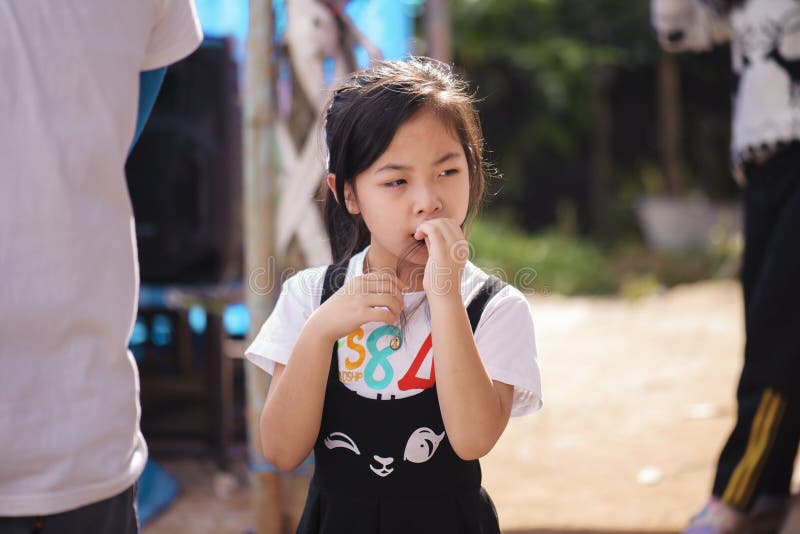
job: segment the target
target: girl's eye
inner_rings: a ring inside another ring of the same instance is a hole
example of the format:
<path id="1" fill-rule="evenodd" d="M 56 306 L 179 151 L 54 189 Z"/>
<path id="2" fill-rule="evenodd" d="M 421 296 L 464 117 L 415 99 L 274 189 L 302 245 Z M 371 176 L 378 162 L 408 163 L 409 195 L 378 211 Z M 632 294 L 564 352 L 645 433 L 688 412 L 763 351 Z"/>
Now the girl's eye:
<path id="1" fill-rule="evenodd" d="M 406 179 L 396 179 L 398 180 L 393 180 L 389 182 L 386 182 L 384 185 L 388 187 L 397 187 L 406 183 Z"/>
<path id="2" fill-rule="evenodd" d="M 439 176 L 450 176 L 458 173 L 460 169 L 454 168 L 452 169 L 448 169 L 440 173 Z"/>
<path id="3" fill-rule="evenodd" d="M 328 449 L 341 448 L 345 448 L 355 453 L 356 455 L 360 455 L 360 451 L 352 438 L 341 432 L 334 432 L 324 439 L 324 444 Z"/>

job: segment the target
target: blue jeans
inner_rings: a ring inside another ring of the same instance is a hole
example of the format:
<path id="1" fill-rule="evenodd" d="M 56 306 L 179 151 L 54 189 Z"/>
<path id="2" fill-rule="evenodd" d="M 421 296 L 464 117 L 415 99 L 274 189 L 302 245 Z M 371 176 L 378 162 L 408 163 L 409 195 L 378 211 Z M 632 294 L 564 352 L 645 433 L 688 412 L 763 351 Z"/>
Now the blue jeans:
<path id="1" fill-rule="evenodd" d="M 13 517 L 0 517 L 0 534 L 138 534 L 138 524 L 136 502 L 137 486 L 135 484 L 116 496 L 72 510 L 45 516 Z"/>

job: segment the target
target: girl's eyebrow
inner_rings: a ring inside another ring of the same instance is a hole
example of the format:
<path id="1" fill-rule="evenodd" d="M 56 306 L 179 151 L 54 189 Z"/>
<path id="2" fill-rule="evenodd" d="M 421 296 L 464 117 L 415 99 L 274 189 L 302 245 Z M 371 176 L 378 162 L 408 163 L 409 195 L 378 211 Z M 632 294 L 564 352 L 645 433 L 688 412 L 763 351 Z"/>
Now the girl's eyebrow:
<path id="1" fill-rule="evenodd" d="M 407 171 L 411 169 L 411 166 L 390 163 L 381 167 L 374 172 L 378 173 L 389 170 L 394 171 Z M 441 164 L 451 159 L 456 158 L 460 155 L 455 152 L 448 152 L 432 163 L 432 166 L 436 166 Z"/>

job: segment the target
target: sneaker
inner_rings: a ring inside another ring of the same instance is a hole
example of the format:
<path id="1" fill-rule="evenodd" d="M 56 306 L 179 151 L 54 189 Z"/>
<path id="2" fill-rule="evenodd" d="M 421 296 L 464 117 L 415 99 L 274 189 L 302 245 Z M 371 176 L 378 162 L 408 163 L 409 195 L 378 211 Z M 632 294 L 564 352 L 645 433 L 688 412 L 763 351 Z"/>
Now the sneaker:
<path id="1" fill-rule="evenodd" d="M 789 502 L 787 506 L 787 512 L 785 520 L 781 530 L 780 529 L 779 534 L 796 534 L 800 533 L 800 495 L 795 495 Z"/>
<path id="2" fill-rule="evenodd" d="M 747 517 L 742 513 L 715 497 L 711 497 L 701 511 L 691 519 L 689 524 L 682 534 L 743 534 L 747 525 Z"/>
<path id="3" fill-rule="evenodd" d="M 748 516 L 749 525 L 747 530 L 747 534 L 775 534 L 780 528 L 786 518 L 789 507 L 789 498 L 783 496 L 765 495 L 758 498 Z"/>

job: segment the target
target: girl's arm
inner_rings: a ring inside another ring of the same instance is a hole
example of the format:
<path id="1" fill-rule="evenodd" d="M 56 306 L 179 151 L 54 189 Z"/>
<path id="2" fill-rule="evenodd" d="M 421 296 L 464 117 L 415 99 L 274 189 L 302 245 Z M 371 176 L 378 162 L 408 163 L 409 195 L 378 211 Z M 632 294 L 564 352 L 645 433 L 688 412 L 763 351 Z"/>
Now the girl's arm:
<path id="1" fill-rule="evenodd" d="M 263 452 L 267 460 L 280 470 L 289 471 L 297 467 L 310 453 L 319 431 L 327 379 L 331 361 L 333 345 L 337 340 L 365 323 L 373 321 L 392 323 L 398 320 L 403 307 L 403 302 L 399 279 L 387 273 L 369 273 L 352 279 L 311 314 L 302 328 L 286 365 L 276 365 L 260 420 L 260 434 Z"/>
<path id="2" fill-rule="evenodd" d="M 430 220 L 420 225 L 415 234 L 416 239 L 425 239 L 429 254 L 423 282 L 431 311 L 431 326 L 438 398 L 446 431 L 452 447 L 461 459 L 470 460 L 482 457 L 490 451 L 506 427 L 511 411 L 514 386 L 491 380 L 480 358 L 460 291 L 461 279 L 468 252 L 468 245 L 456 220 L 442 218 Z"/>
<path id="3" fill-rule="evenodd" d="M 484 367 L 477 349 L 467 314 L 459 293 L 452 297 L 441 295 L 430 299 L 432 338 L 435 356 L 436 381 L 439 401 L 448 438 L 456 454 L 465 461 L 482 457 L 492 449 L 507 425 L 510 415 L 513 397 L 513 386 L 492 380 Z"/>
<path id="4" fill-rule="evenodd" d="M 270 464 L 283 471 L 292 471 L 309 455 L 319 431 L 326 384 L 334 341 L 322 334 L 316 326 L 316 311 L 304 325 L 287 365 L 276 364 L 260 419 L 260 434 L 263 453 Z"/>

